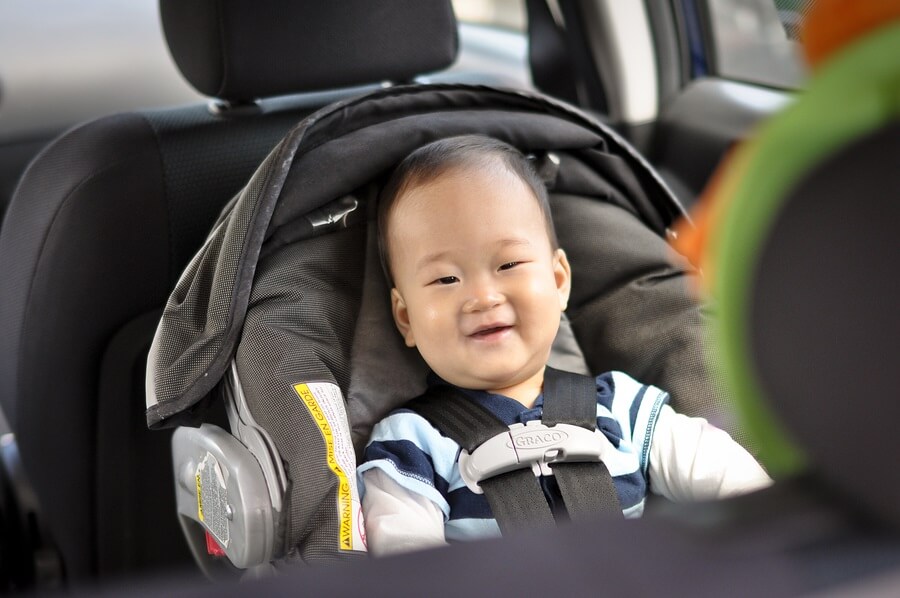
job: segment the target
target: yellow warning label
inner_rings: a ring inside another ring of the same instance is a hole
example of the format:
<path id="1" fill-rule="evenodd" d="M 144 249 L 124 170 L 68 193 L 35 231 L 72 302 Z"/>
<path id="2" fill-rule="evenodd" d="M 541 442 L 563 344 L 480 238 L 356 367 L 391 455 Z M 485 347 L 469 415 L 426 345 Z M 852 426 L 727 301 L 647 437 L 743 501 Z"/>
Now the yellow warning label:
<path id="1" fill-rule="evenodd" d="M 339 546 L 341 550 L 362 550 L 354 541 L 354 502 L 355 488 L 345 473 L 345 466 L 349 466 L 351 475 L 355 473 L 352 452 L 348 455 L 345 443 L 335 437 L 329 418 L 329 411 L 334 408 L 334 397 L 325 404 L 320 404 L 313 389 L 308 384 L 303 383 L 294 385 L 295 391 L 306 406 L 320 430 L 325 443 L 327 464 L 330 470 L 337 476 L 338 484 Z M 335 385 L 336 397 L 342 409 L 343 403 L 339 391 Z M 321 394 L 323 389 L 317 387 L 325 385 L 313 383 Z M 341 461 L 345 461 L 346 465 L 342 468 Z M 333 419 L 337 414 L 331 414 Z M 348 458 L 352 461 L 346 464 Z"/>
<path id="2" fill-rule="evenodd" d="M 198 507 L 198 513 L 199 521 L 203 522 L 204 520 L 203 508 L 202 491 L 201 476 L 199 472 L 195 475 L 196 487 L 196 491 Z"/>

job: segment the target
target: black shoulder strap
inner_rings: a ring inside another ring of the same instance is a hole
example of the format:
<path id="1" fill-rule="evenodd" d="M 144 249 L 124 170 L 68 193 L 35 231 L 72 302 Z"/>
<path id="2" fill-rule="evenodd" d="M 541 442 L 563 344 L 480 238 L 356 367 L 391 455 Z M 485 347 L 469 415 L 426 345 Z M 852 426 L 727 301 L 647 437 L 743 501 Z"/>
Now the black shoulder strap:
<path id="1" fill-rule="evenodd" d="M 561 22 L 557 22 L 548 0 L 526 0 L 529 49 L 529 64 L 535 86 L 546 93 L 574 104 L 602 113 L 608 112 L 608 103 L 596 63 L 592 57 L 582 25 L 581 8 L 579 0 L 557 0 L 556 5 Z"/>
<path id="2" fill-rule="evenodd" d="M 618 495 L 608 469 L 604 463 L 600 462 L 563 462 L 551 465 L 570 517 L 575 521 L 595 518 L 599 515 L 622 514 Z M 592 430 L 596 430 L 597 396 L 596 381 L 591 377 L 547 367 L 545 371 L 542 422 L 549 427 L 563 422 Z"/>
<path id="3" fill-rule="evenodd" d="M 544 92 L 577 105 L 579 101 L 576 77 L 572 64 L 567 40 L 561 27 L 556 23 L 546 0 L 526 0 L 529 47 L 529 64 L 535 86 Z"/>
<path id="4" fill-rule="evenodd" d="M 487 440 L 495 436 L 509 431 L 508 427 L 494 415 L 481 406 L 467 399 L 461 391 L 453 387 L 441 385 L 430 387 L 425 394 L 411 401 L 407 406 L 418 413 L 445 435 L 453 440 L 470 453 Z M 555 523 L 552 512 L 538 480 L 530 469 L 519 469 L 480 481 L 480 485 L 503 534 L 539 527 L 553 527 Z"/>
<path id="5" fill-rule="evenodd" d="M 488 410 L 466 398 L 462 391 L 449 386 L 434 386 L 406 405 L 470 453 L 490 438 L 508 432 L 509 428 Z M 552 512 L 538 480 L 530 469 L 520 469 L 483 480 L 479 483 L 504 535 L 517 530 L 556 525 Z M 585 520 L 603 514 L 622 513 L 611 475 L 603 462 L 553 464 L 553 470 L 569 514 L 573 520 Z M 544 406 L 542 422 L 549 426 L 564 423 L 580 426 L 592 430 L 596 429 L 596 386 L 592 378 L 547 367 L 544 384 Z"/>

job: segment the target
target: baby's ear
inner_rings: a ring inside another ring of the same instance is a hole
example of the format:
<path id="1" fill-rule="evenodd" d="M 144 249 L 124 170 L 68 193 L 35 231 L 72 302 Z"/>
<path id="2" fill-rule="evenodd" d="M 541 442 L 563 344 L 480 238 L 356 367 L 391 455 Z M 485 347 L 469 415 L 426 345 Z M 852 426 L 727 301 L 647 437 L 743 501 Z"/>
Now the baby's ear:
<path id="1" fill-rule="evenodd" d="M 553 261 L 553 268 L 555 280 L 558 291 L 561 311 L 564 311 L 567 307 L 571 289 L 571 268 L 566 255 L 563 249 L 559 248 L 554 252 Z"/>
<path id="2" fill-rule="evenodd" d="M 404 300 L 396 288 L 391 288 L 391 303 L 392 313 L 395 324 L 408 347 L 415 347 L 416 345 L 410 324 L 408 311 Z"/>

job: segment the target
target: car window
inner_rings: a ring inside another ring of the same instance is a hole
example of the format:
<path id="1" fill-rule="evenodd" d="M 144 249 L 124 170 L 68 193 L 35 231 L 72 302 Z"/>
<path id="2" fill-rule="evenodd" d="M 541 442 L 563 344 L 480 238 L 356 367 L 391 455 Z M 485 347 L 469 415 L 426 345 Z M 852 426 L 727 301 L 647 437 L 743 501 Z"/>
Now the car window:
<path id="1" fill-rule="evenodd" d="M 0 102 L 0 140 L 54 132 L 73 123 L 113 112 L 197 101 L 200 97 L 180 76 L 166 48 L 158 16 L 157 0 L 78 0 L 3 0 L 0 4 L 0 83 L 3 87 Z"/>
<path id="2" fill-rule="evenodd" d="M 720 77 L 781 88 L 795 89 L 801 86 L 806 76 L 805 68 L 800 52 L 798 32 L 799 21 L 815 0 L 703 0 L 706 4 L 714 59 L 710 69 Z"/>

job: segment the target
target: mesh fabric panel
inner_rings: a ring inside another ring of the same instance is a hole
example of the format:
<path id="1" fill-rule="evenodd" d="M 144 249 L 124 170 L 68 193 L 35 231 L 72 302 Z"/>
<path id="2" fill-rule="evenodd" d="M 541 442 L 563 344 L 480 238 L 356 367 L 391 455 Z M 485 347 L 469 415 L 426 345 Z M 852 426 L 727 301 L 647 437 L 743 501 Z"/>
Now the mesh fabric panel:
<path id="1" fill-rule="evenodd" d="M 232 293 L 241 259 L 241 240 L 245 238 L 260 195 L 272 166 L 271 156 L 260 167 L 241 194 L 245 199 L 231 213 L 231 217 L 216 228 L 225 227 L 237 242 L 231 245 L 223 243 L 225 235 L 212 234 L 205 245 L 189 264 L 170 297 L 166 307 L 169 317 L 162 320 L 151 348 L 150 360 L 162 359 L 172 368 L 158 373 L 148 383 L 148 400 L 158 399 L 161 413 L 168 414 L 166 398 L 181 396 L 195 383 L 203 379 L 211 359 L 221 351 L 223 339 L 215 333 L 224 329 L 231 317 Z M 192 351 L 184 353 L 185 346 L 191 347 Z M 205 339 L 195 344 L 196 338 Z"/>
<path id="2" fill-rule="evenodd" d="M 268 431 L 287 467 L 287 473 L 291 481 L 288 524 L 291 537 L 299 540 L 298 554 L 305 561 L 331 560 L 338 551 L 338 479 L 329 468 L 322 432 L 293 389 L 295 384 L 310 382 L 334 382 L 342 389 L 349 387 L 350 371 L 349 341 L 353 336 L 362 283 L 365 226 L 315 238 L 283 248 L 260 263 L 236 360 L 238 370 L 251 413 L 259 424 Z M 332 434 L 349 439 L 349 423 L 331 421 Z M 344 474 L 355 477 L 354 470 Z"/>
<path id="3" fill-rule="evenodd" d="M 678 258 L 661 237 L 652 232 L 631 213 L 615 205 L 582 197 L 558 194 L 552 197 L 552 207 L 561 245 L 567 252 L 573 271 L 572 295 L 568 312 L 577 338 L 592 372 L 621 370 L 643 382 L 656 385 L 670 393 L 673 408 L 687 415 L 705 417 L 740 440 L 745 440 L 723 398 L 721 382 L 710 376 L 703 336 L 703 309 L 692 299 L 687 285 L 695 274 L 685 260 Z"/>
<path id="4" fill-rule="evenodd" d="M 242 118 L 224 118 L 211 114 L 206 105 L 180 110 L 147 111 L 144 115 L 156 133 L 165 170 L 166 202 L 169 213 L 170 267 L 175 277 L 179 274 L 203 242 L 223 206 L 222 199 L 239 193 L 250 175 L 289 129 L 305 114 L 306 110 L 289 110 Z"/>

